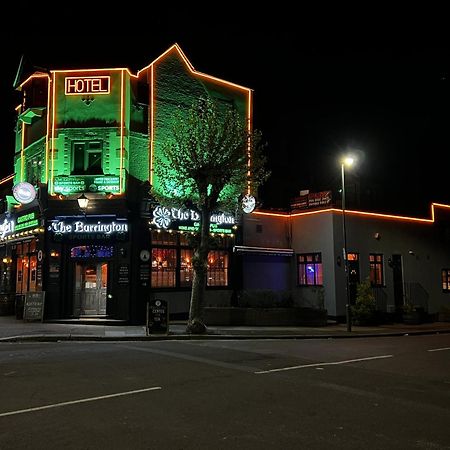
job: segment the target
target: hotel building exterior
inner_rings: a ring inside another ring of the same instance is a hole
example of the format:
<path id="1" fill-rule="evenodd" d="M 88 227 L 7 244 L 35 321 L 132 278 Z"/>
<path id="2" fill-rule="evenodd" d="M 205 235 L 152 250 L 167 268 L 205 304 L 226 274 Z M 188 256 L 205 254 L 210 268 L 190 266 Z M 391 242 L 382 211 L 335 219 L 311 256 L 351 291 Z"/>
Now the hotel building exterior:
<path id="1" fill-rule="evenodd" d="M 19 309 L 26 292 L 45 292 L 45 319 L 109 319 L 131 323 L 142 323 L 145 319 L 147 301 L 156 298 L 167 300 L 172 317 L 187 315 L 192 278 L 192 253 L 188 236 L 196 230 L 197 212 L 157 205 L 149 195 L 150 187 L 157 191 L 162 187 L 154 168 L 155 158 L 169 137 L 176 112 L 180 108 L 189 108 L 196 99 L 207 93 L 219 102 L 236 108 L 251 129 L 252 123 L 252 90 L 196 71 L 176 43 L 150 64 L 135 74 L 124 68 L 72 70 L 54 70 L 47 73 L 34 73 L 20 84 L 21 102 L 17 107 L 17 124 L 13 175 L 0 181 L 4 206 L 0 216 L 0 299 L 9 310 Z M 211 231 L 217 236 L 219 244 L 208 256 L 207 305 L 235 305 L 240 292 L 271 292 L 300 306 L 326 307 L 329 317 L 344 319 L 347 300 L 342 235 L 342 210 L 315 204 L 313 208 L 282 213 L 261 210 L 238 217 L 219 212 L 212 217 Z M 432 314 L 450 303 L 450 207 L 433 203 L 429 217 L 421 218 L 347 211 L 347 237 L 350 295 L 354 301 L 357 283 L 369 277 L 373 286 L 379 310 L 397 315 L 405 302 L 411 302 Z M 29 182 L 37 193 L 36 199 L 21 204 L 12 197 L 12 189 Z M 88 198 L 88 206 L 81 209 L 78 199 Z"/>
<path id="2" fill-rule="evenodd" d="M 155 205 L 149 194 L 150 186 L 157 192 L 162 188 L 154 167 L 155 158 L 167 141 L 178 109 L 190 107 L 200 96 L 208 94 L 220 104 L 234 107 L 251 128 L 251 90 L 247 88 L 196 71 L 176 43 L 155 60 L 135 74 L 124 68 L 72 70 L 52 70 L 47 73 L 34 73 L 20 84 L 21 102 L 17 107 L 17 123 L 13 179 L 4 179 L 2 184 L 23 187 L 23 181 L 35 187 L 37 198 L 29 203 L 21 204 L 14 200 L 10 189 L 6 198 L 8 206 L 1 216 L 0 250 L 2 258 L 2 291 L 16 306 L 26 292 L 45 291 L 45 319 L 81 318 L 107 318 L 136 323 L 144 321 L 146 304 L 154 296 L 169 299 L 171 314 L 185 313 L 188 309 L 192 272 L 192 251 L 188 244 L 188 235 L 196 229 L 196 212 Z M 208 256 L 208 298 L 228 301 L 231 294 L 231 262 L 236 226 L 234 216 L 218 212 L 212 219 L 211 231 L 219 236 L 220 244 Z M 79 197 L 88 199 L 87 208 L 79 208 Z"/>

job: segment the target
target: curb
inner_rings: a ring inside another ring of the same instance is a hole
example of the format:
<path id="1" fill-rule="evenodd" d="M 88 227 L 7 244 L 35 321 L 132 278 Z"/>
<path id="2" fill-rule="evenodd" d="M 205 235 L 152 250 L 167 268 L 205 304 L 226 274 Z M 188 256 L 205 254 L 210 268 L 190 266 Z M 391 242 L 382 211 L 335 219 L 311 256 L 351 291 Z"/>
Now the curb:
<path id="1" fill-rule="evenodd" d="M 103 336 L 81 335 L 20 335 L 0 338 L 0 343 L 17 342 L 62 342 L 67 341 L 98 342 L 103 341 L 107 342 L 128 341 L 152 341 L 175 340 L 276 340 L 284 340 L 337 339 L 370 338 L 381 337 L 392 337 L 443 334 L 450 334 L 450 329 L 442 330 L 425 330 L 413 331 L 405 330 L 396 332 L 380 333 L 337 334 L 312 335 L 308 334 L 298 335 L 293 334 L 261 335 L 257 334 L 253 335 L 249 334 L 210 334 L 198 335 L 180 334 L 137 336 Z"/>

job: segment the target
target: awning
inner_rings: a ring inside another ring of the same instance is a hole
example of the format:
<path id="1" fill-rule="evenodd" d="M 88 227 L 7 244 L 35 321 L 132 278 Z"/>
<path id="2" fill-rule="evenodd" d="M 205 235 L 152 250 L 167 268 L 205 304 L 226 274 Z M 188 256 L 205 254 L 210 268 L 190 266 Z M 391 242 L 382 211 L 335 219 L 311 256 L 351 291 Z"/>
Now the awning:
<path id="1" fill-rule="evenodd" d="M 269 256 L 285 256 L 289 257 L 294 255 L 294 250 L 289 248 L 278 248 L 264 247 L 242 246 L 234 246 L 233 249 L 234 252 L 242 254 L 261 254 Z"/>

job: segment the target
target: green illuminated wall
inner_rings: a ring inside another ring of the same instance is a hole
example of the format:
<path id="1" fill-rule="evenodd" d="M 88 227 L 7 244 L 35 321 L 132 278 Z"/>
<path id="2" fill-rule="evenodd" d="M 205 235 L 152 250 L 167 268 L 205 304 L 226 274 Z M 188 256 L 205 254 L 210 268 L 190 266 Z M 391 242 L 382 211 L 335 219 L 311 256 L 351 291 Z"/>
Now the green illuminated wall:
<path id="1" fill-rule="evenodd" d="M 154 141 L 154 156 L 160 155 L 166 142 L 171 139 L 173 122 L 180 107 L 188 110 L 198 98 L 207 94 L 216 99 L 219 105 L 235 107 L 246 121 L 247 105 L 247 93 L 216 81 L 198 76 L 190 71 L 177 51 L 173 51 L 157 63 L 154 70 L 155 86 L 154 85 L 155 98 Z M 160 194 L 170 197 L 170 193 L 163 192 L 157 174 L 153 172 L 153 189 Z"/>

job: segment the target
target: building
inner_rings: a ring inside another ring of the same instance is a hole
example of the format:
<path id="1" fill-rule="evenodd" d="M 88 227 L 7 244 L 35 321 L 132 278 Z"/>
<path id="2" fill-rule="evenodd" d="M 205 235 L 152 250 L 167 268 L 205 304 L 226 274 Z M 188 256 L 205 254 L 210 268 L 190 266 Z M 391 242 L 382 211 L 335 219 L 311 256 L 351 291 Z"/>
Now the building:
<path id="1" fill-rule="evenodd" d="M 32 184 L 37 196 L 19 203 L 10 195 L 6 197 L 7 205 L 1 215 L 0 252 L 3 258 L 4 279 L 0 290 L 18 306 L 27 292 L 45 292 L 45 319 L 85 318 L 106 318 L 135 323 L 144 322 L 146 304 L 153 296 L 168 300 L 171 314 L 185 313 L 188 309 L 192 270 L 192 253 L 187 237 L 195 230 L 196 212 L 157 205 L 149 198 L 150 185 L 157 191 L 162 187 L 154 168 L 155 156 L 160 152 L 170 132 L 177 109 L 190 107 L 196 99 L 207 93 L 220 103 L 233 106 L 251 128 L 252 92 L 248 88 L 196 71 L 179 46 L 175 44 L 135 75 L 125 68 L 62 70 L 34 73 L 20 84 L 21 102 L 16 108 L 17 116 L 13 185 L 26 189 Z M 211 301 L 229 301 L 231 294 L 231 259 L 236 225 L 234 217 L 219 212 L 213 219 L 212 231 L 222 236 L 220 246 L 209 254 L 208 290 Z"/>
<path id="2" fill-rule="evenodd" d="M 405 303 L 411 303 L 431 314 L 437 313 L 442 306 L 450 306 L 450 206 L 432 203 L 430 218 L 419 218 L 346 210 L 347 240 L 350 294 L 352 304 L 355 300 L 357 283 L 368 278 L 373 286 L 378 310 L 396 317 Z M 347 302 L 345 264 L 343 253 L 342 210 L 328 206 L 322 209 L 307 210 L 287 213 L 257 211 L 245 217 L 243 231 L 245 245 L 235 247 L 236 252 L 241 255 L 243 267 L 243 290 L 271 289 L 291 295 L 295 303 L 303 306 L 326 307 L 329 317 L 345 320 Z"/>

